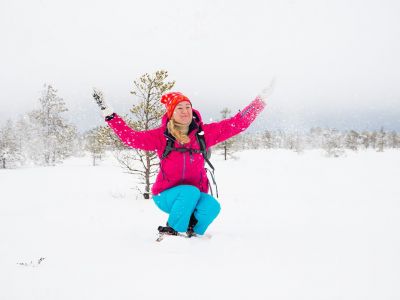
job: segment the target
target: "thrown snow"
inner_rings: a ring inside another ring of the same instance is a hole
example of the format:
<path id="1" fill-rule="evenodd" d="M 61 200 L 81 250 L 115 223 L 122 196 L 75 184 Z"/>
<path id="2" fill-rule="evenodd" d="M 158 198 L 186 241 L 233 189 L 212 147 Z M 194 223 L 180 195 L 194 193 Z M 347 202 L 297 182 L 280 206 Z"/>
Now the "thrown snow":
<path id="1" fill-rule="evenodd" d="M 222 206 L 221 215 L 210 228 L 211 239 L 167 237 L 160 243 L 155 242 L 157 226 L 165 222 L 166 217 L 151 201 L 141 199 L 134 187 L 137 180 L 122 171 L 110 156 L 97 167 L 92 167 L 90 157 L 71 159 L 56 167 L 0 170 L 0 299 L 75 299 L 316 299 L 400 299 L 400 293 L 400 201 L 398 182 L 400 175 L 400 151 L 346 153 L 347 157 L 325 158 L 320 151 L 308 151 L 302 154 L 281 150 L 254 150 L 238 153 L 236 160 L 223 161 L 221 156 L 213 155 Z"/>

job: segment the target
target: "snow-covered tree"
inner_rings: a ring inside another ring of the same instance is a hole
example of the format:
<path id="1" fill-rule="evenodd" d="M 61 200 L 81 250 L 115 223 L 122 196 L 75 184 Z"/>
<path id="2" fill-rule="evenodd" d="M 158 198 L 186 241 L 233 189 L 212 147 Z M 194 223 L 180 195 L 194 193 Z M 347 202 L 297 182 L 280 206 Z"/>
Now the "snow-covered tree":
<path id="1" fill-rule="evenodd" d="M 15 123 L 15 136 L 17 143 L 19 151 L 23 157 L 24 161 L 25 161 L 28 156 L 30 145 L 29 141 L 32 139 L 31 128 L 28 116 L 24 115 L 25 116 L 20 116 Z"/>
<path id="2" fill-rule="evenodd" d="M 288 133 L 284 133 L 283 138 L 284 136 L 284 148 L 288 149 L 293 150 L 298 153 L 301 153 L 304 149 L 304 139 L 301 134 L 302 133 L 296 132 L 292 132 Z"/>
<path id="3" fill-rule="evenodd" d="M 271 131 L 265 130 L 267 131 L 264 131 L 262 139 L 263 143 L 263 148 L 269 149 L 277 147 L 276 146 L 275 144 L 273 132 Z"/>
<path id="4" fill-rule="evenodd" d="M 316 149 L 321 149 L 323 146 L 325 139 L 324 135 L 324 131 L 323 129 L 319 127 L 314 127 L 316 128 L 311 128 L 309 133 L 307 137 L 307 143 L 311 148 Z"/>
<path id="5" fill-rule="evenodd" d="M 341 133 L 338 130 L 334 129 L 328 129 L 324 131 L 323 135 L 324 139 L 324 140 L 322 148 L 325 150 L 327 155 L 331 157 L 338 157 L 344 154 L 344 152 Z"/>
<path id="6" fill-rule="evenodd" d="M 20 150 L 18 146 L 18 141 L 16 138 L 14 126 L 13 122 L 9 119 L 4 126 L 0 128 L 0 168 L 4 169 L 14 165 L 16 163 L 20 163 L 23 159 Z"/>
<path id="7" fill-rule="evenodd" d="M 387 134 L 388 146 L 388 147 L 393 148 L 399 148 L 400 146 L 400 137 L 398 133 L 394 131 L 393 131 Z"/>
<path id="8" fill-rule="evenodd" d="M 384 151 L 385 141 L 386 133 L 382 127 L 380 131 L 378 132 L 376 136 L 377 146 L 377 152 L 382 152 Z"/>
<path id="9" fill-rule="evenodd" d="M 352 150 L 357 151 L 360 143 L 360 134 L 354 130 L 350 130 L 345 136 L 345 147 Z"/>
<path id="10" fill-rule="evenodd" d="M 64 101 L 64 100 L 57 95 L 57 91 L 50 85 L 44 85 L 44 89 L 41 98 L 39 98 L 40 108 L 29 113 L 30 121 L 35 139 L 31 141 L 32 149 L 32 157 L 37 163 L 41 163 L 47 165 L 54 164 L 71 155 L 74 147 L 74 141 L 76 137 L 76 128 L 68 123 L 62 116 L 61 114 L 68 110 Z"/>
<path id="11" fill-rule="evenodd" d="M 151 75 L 146 73 L 134 81 L 134 85 L 131 94 L 135 95 L 139 102 L 130 109 L 131 116 L 126 116 L 125 119 L 129 126 L 138 131 L 153 129 L 160 125 L 162 116 L 166 112 L 160 101 L 162 94 L 174 87 L 175 81 L 169 82 L 165 82 L 168 76 L 168 72 L 164 70 L 160 70 Z M 116 149 L 114 152 L 116 157 L 119 162 L 129 173 L 138 175 L 144 187 L 144 191 L 141 191 L 146 199 L 149 199 L 151 182 L 154 175 L 158 173 L 159 161 L 155 152 L 138 150 L 139 149 L 128 149 L 124 146 L 122 146 L 116 142 Z"/>
<path id="12" fill-rule="evenodd" d="M 301 153 L 303 153 L 306 146 L 305 145 L 305 139 L 304 135 L 298 132 L 295 132 L 293 136 L 294 144 L 294 148 L 293 146 L 294 151 L 300 154 Z"/>
<path id="13" fill-rule="evenodd" d="M 107 141 L 103 135 L 104 130 L 100 127 L 96 127 L 85 134 L 85 150 L 86 150 L 90 153 L 92 157 L 93 165 L 94 167 L 96 164 L 96 159 L 101 159 L 104 154 L 106 150 L 107 145 Z"/>
<path id="14" fill-rule="evenodd" d="M 368 131 L 364 131 L 360 134 L 359 139 L 359 143 L 364 149 L 368 149 L 370 146 L 370 133 Z"/>
<path id="15" fill-rule="evenodd" d="M 233 157 L 234 151 L 234 145 L 237 140 L 237 136 L 235 136 L 219 144 L 218 144 L 217 148 L 220 149 L 222 149 L 224 156 L 224 160 L 227 160 L 227 157 Z M 222 119 L 224 119 L 229 118 L 231 115 L 231 111 L 229 108 L 225 108 L 220 112 L 221 114 Z"/>

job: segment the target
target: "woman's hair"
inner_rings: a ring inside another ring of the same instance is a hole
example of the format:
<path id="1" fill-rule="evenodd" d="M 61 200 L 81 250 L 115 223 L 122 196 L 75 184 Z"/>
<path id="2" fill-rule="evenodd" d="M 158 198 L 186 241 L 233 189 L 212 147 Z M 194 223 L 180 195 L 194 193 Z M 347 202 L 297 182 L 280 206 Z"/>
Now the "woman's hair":
<path id="1" fill-rule="evenodd" d="M 170 119 L 168 123 L 167 124 L 168 131 L 172 134 L 172 136 L 182 144 L 186 144 L 190 142 L 190 139 L 187 134 L 182 133 L 179 129 L 178 126 L 173 119 Z"/>

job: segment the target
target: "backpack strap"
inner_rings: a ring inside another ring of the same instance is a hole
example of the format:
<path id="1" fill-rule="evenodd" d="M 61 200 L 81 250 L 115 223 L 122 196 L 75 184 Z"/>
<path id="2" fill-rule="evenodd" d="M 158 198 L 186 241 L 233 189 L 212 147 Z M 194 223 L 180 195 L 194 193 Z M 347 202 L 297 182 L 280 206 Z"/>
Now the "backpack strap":
<path id="1" fill-rule="evenodd" d="M 170 153 L 173 149 L 174 151 L 174 140 L 173 140 L 169 138 L 167 138 L 167 142 L 166 147 L 164 150 L 163 154 L 162 155 L 162 159 L 166 158 Z"/>
<path id="2" fill-rule="evenodd" d="M 209 159 L 210 157 L 210 152 L 207 152 L 204 134 L 204 132 L 201 127 L 199 125 L 199 129 L 196 135 L 197 140 L 200 146 L 200 150 L 202 154 L 204 159 L 207 163 L 211 169 L 211 171 L 206 168 L 205 170 L 210 173 L 214 186 L 215 184 L 217 199 L 218 197 L 218 189 L 217 184 L 215 179 L 215 175 L 214 173 L 215 169 Z M 213 195 L 213 191 L 210 182 L 209 183 L 209 188 L 211 192 L 212 197 Z"/>
<path id="3" fill-rule="evenodd" d="M 163 153 L 161 159 L 165 159 L 172 151 L 185 152 L 189 152 L 190 154 L 195 153 L 201 153 L 205 161 L 209 166 L 212 170 L 205 169 L 211 176 L 214 186 L 215 184 L 217 199 L 218 197 L 218 189 L 214 173 L 215 169 L 209 159 L 210 157 L 210 152 L 207 151 L 204 132 L 199 124 L 198 130 L 195 135 L 200 148 L 200 150 L 194 149 L 190 149 L 182 147 L 174 147 L 175 139 L 170 136 L 167 132 L 164 134 L 166 137 L 167 143 Z M 212 197 L 213 195 L 213 191 L 211 186 L 210 181 L 208 182 Z"/>
<path id="4" fill-rule="evenodd" d="M 213 173 L 215 169 L 209 159 L 209 152 L 207 152 L 206 147 L 205 139 L 204 135 L 204 131 L 200 128 L 198 129 L 200 129 L 196 134 L 196 138 L 198 142 L 200 147 L 200 151 L 202 154 L 204 158 L 204 159 L 213 171 Z"/>
<path id="5" fill-rule="evenodd" d="M 215 178 L 214 170 L 211 170 L 211 171 L 206 168 L 205 167 L 206 172 L 210 173 L 214 186 L 215 184 L 216 195 L 217 199 L 219 197 L 218 190 L 218 188 Z M 208 181 L 208 185 L 211 192 L 212 197 L 213 195 L 213 191 L 210 181 Z"/>

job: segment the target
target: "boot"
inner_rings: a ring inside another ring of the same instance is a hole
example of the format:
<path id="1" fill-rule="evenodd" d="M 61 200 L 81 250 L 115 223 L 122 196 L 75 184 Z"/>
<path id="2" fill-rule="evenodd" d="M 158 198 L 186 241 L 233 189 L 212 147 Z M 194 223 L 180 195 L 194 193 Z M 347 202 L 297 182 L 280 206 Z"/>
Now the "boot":
<path id="1" fill-rule="evenodd" d="M 196 232 L 195 234 L 194 229 L 195 225 L 199 222 L 198 221 L 195 217 L 193 212 L 192 214 L 189 222 L 188 228 L 186 233 L 189 238 L 193 236 L 196 236 Z"/>
<path id="2" fill-rule="evenodd" d="M 169 235 L 178 235 L 177 231 L 176 231 L 171 227 L 170 227 L 167 222 L 167 226 L 159 226 L 158 229 L 159 233 L 161 233 Z"/>

